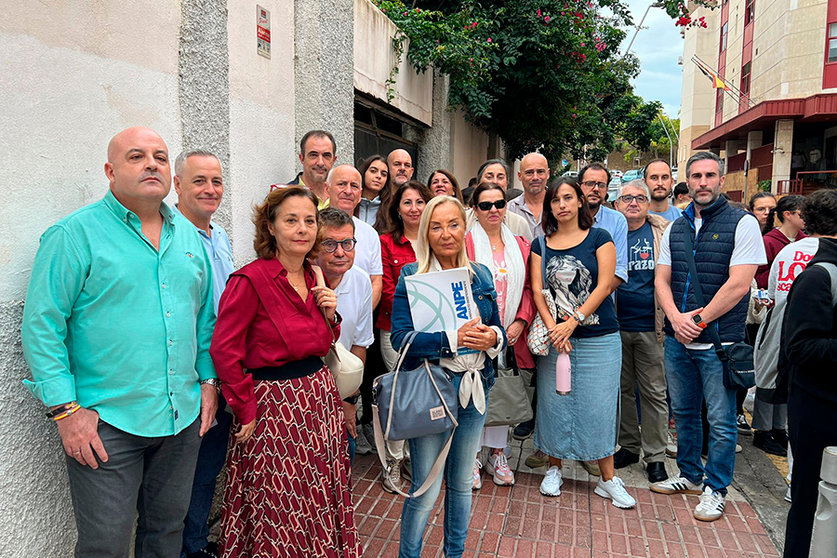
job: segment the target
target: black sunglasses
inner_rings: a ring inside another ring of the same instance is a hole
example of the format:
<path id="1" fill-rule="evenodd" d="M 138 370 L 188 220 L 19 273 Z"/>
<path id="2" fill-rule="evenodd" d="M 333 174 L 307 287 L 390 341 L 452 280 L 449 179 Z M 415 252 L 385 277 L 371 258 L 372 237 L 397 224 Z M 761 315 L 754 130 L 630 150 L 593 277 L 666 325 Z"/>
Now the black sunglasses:
<path id="1" fill-rule="evenodd" d="M 497 200 L 493 202 L 483 201 L 476 204 L 478 208 L 483 211 L 490 211 L 492 207 L 496 207 L 498 210 L 506 207 L 506 200 L 500 199 L 502 200 Z"/>

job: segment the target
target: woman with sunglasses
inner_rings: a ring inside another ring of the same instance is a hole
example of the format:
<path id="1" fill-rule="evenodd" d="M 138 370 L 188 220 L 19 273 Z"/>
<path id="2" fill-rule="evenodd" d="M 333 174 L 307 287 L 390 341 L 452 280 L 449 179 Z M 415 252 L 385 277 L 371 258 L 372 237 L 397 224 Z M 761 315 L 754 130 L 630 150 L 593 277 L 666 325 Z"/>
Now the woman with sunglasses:
<path id="1" fill-rule="evenodd" d="M 527 328 L 534 316 L 535 310 L 527 269 L 531 243 L 522 236 L 515 236 L 504 222 L 507 209 L 504 190 L 497 183 L 481 182 L 475 189 L 472 196 L 472 205 L 477 221 L 465 237 L 466 251 L 470 260 L 482 263 L 492 271 L 501 321 L 507 333 L 509 347 L 513 347 L 515 359 L 519 367 L 533 369 L 535 365 L 526 341 Z M 508 425 L 484 427 L 481 445 L 490 448 L 486 469 L 491 474 L 496 485 L 514 485 L 514 475 L 509 466 L 504 451 L 508 441 Z M 480 470 L 483 466 L 477 453 L 473 475 L 473 490 L 479 490 L 483 484 Z"/>
<path id="2" fill-rule="evenodd" d="M 536 307 L 549 332 L 550 347 L 548 355 L 538 359 L 538 397 L 534 446 L 549 456 L 549 468 L 540 486 L 541 493 L 548 496 L 560 496 L 562 459 L 597 462 L 602 473 L 594 492 L 620 508 L 632 508 L 637 504 L 615 473 L 613 457 L 616 444 L 616 421 L 621 371 L 621 343 L 614 302 L 609 295 L 616 266 L 616 250 L 611 236 L 606 230 L 593 227 L 593 218 L 580 186 L 574 179 L 561 177 L 549 187 L 544 198 L 542 226 L 546 235 L 534 240 L 530 260 L 531 286 Z M 572 387 L 568 395 L 560 395 L 554 390 L 558 352 L 569 353 Z M 542 289 L 548 289 L 557 304 L 557 319 L 550 312 Z"/>
<path id="3" fill-rule="evenodd" d="M 428 179 L 427 186 L 433 197 L 440 196 L 450 196 L 455 198 L 464 204 L 461 191 L 457 181 L 453 174 L 449 171 L 442 169 L 438 169 L 430 174 Z"/>

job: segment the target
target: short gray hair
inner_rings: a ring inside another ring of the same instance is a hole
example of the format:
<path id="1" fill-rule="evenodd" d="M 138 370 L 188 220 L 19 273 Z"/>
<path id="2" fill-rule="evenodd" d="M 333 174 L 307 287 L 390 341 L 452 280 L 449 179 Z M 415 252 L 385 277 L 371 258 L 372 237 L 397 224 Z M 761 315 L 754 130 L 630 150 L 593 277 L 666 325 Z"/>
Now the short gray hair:
<path id="1" fill-rule="evenodd" d="M 637 179 L 624 183 L 622 183 L 619 188 L 617 198 L 621 197 L 625 188 L 632 187 L 638 188 L 643 191 L 646 197 L 650 198 L 650 193 L 649 189 L 642 179 Z"/>
<path id="2" fill-rule="evenodd" d="M 326 183 L 332 186 L 332 178 L 335 171 L 340 168 L 345 167 L 350 168 L 356 172 L 360 175 L 360 173 L 355 166 L 348 163 L 344 163 L 342 164 L 333 166 L 329 171 L 326 178 Z M 362 186 L 363 177 L 361 175 L 361 188 Z"/>
<path id="3" fill-rule="evenodd" d="M 209 151 L 201 149 L 184 150 L 176 159 L 174 165 L 175 176 L 182 177 L 183 168 L 188 158 L 194 156 L 205 156 L 212 157 L 219 161 L 220 165 L 220 159 L 213 153 Z"/>
<path id="4" fill-rule="evenodd" d="M 717 163 L 719 171 L 719 176 L 724 176 L 725 172 L 725 168 L 724 160 L 714 153 L 707 151 L 703 151 L 701 152 L 697 152 L 688 159 L 686 167 L 686 179 L 690 176 L 691 165 L 695 162 L 702 160 L 710 160 Z"/>

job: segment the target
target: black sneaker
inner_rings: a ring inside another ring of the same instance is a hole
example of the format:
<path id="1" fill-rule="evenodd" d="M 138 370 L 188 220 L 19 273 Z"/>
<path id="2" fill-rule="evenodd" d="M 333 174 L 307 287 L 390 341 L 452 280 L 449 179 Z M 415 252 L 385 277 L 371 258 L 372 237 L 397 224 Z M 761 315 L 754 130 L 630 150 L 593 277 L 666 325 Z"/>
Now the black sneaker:
<path id="1" fill-rule="evenodd" d="M 534 419 L 530 419 L 530 420 L 519 424 L 514 428 L 513 433 L 513 438 L 519 440 L 524 440 L 529 437 L 532 433 L 534 429 L 535 424 Z"/>
<path id="2" fill-rule="evenodd" d="M 787 449 L 788 445 L 788 436 L 787 432 L 783 429 L 771 429 L 771 435 L 775 441 L 786 449 Z"/>
<path id="3" fill-rule="evenodd" d="M 632 464 L 638 463 L 639 459 L 639 455 L 624 448 L 620 448 L 613 456 L 614 467 L 617 469 L 621 469 Z M 666 477 L 660 480 L 664 480 Z"/>
<path id="4" fill-rule="evenodd" d="M 738 433 L 744 435 L 752 435 L 753 431 L 751 427 L 747 422 L 746 418 L 744 414 L 738 414 L 737 417 L 737 425 Z"/>
<path id="5" fill-rule="evenodd" d="M 774 439 L 770 432 L 766 431 L 756 431 L 753 437 L 753 445 L 766 453 L 783 457 L 787 457 L 787 450 L 778 442 Z"/>

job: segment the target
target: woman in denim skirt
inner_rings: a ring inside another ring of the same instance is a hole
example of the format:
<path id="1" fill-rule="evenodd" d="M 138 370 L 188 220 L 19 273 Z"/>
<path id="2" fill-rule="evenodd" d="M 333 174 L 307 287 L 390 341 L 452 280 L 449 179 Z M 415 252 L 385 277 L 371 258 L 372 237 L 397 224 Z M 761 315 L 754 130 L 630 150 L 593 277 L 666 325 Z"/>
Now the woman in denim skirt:
<path id="1" fill-rule="evenodd" d="M 613 456 L 616 444 L 617 408 L 620 388 L 621 346 L 614 303 L 610 296 L 616 264 L 616 250 L 610 234 L 603 229 L 593 227 L 593 218 L 579 185 L 573 178 L 560 178 L 546 192 L 542 214 L 545 236 L 534 240 L 530 259 L 530 269 L 534 299 L 540 315 L 548 329 L 551 346 L 548 355 L 538 360 L 538 406 L 534 445 L 549 456 L 549 468 L 540 486 L 541 494 L 558 497 L 562 483 L 561 460 L 597 461 L 602 473 L 594 493 L 612 501 L 619 508 L 633 508 L 636 503 L 614 472 Z M 558 351 L 569 353 L 572 385 L 568 395 L 559 395 L 554 388 Z M 557 306 L 557 321 L 550 313 L 542 289 L 548 289 Z"/>
<path id="2" fill-rule="evenodd" d="M 473 306 L 470 313 L 474 318 L 457 330 L 419 333 L 411 344 L 403 364 L 405 370 L 414 369 L 424 358 L 436 361 L 447 370 L 458 393 L 458 423 L 444 468 L 445 493 L 444 552 L 447 558 L 457 558 L 463 555 L 471 505 L 472 469 L 484 424 L 489 390 L 494 381 L 492 361 L 507 344 L 501 324 L 492 274 L 483 264 L 468 262 L 464 244 L 466 222 L 464 206 L 455 198 L 440 195 L 429 202 L 421 216 L 415 247 L 417 262 L 404 266 L 393 299 L 391 341 L 394 348 L 400 348 L 407 334 L 414 330 L 404 278 L 411 275 L 460 268 L 470 269 Z M 424 494 L 406 500 L 402 511 L 399 556 L 403 558 L 420 558 L 422 537 L 440 491 L 442 479 L 441 474 Z M 411 492 L 415 492 L 425 481 L 449 434 L 445 432 L 409 440 L 412 475 Z M 464 354 L 457 353 L 462 348 L 477 350 Z"/>

